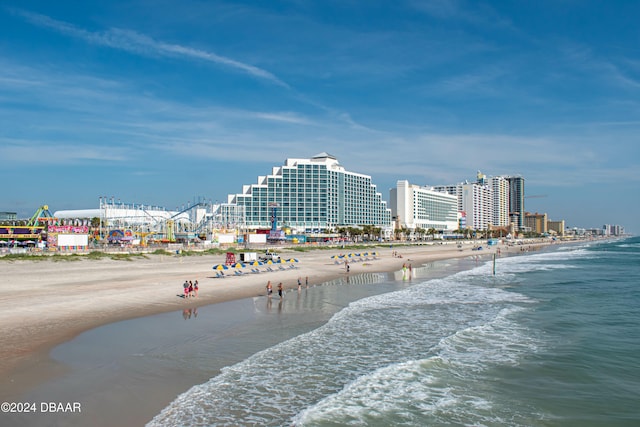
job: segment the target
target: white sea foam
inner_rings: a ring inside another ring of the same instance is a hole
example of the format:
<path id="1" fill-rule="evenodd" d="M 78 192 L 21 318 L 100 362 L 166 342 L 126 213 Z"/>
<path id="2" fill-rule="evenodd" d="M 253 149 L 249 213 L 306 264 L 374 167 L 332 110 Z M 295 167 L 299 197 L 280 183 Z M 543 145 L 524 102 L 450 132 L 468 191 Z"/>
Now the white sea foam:
<path id="1" fill-rule="evenodd" d="M 516 364 L 523 357 L 537 351 L 540 345 L 540 340 L 532 336 L 530 332 L 510 319 L 511 315 L 523 309 L 519 308 L 503 309 L 491 322 L 458 331 L 442 340 L 433 350 L 434 355 L 428 358 L 392 364 L 360 377 L 338 392 L 323 399 L 316 404 L 302 411 L 294 417 L 293 423 L 298 426 L 324 424 L 333 425 L 383 425 L 388 422 L 410 426 L 421 426 L 427 423 L 445 423 L 457 418 L 474 425 L 492 424 L 527 425 L 526 419 L 515 420 L 513 403 L 507 405 L 499 400 L 491 400 L 491 394 L 484 390 L 485 372 L 494 365 Z"/>
<path id="2" fill-rule="evenodd" d="M 516 284 L 518 273 L 555 268 L 569 268 L 563 261 L 586 255 L 579 249 L 573 252 L 528 255 L 500 258 L 498 272 L 493 277 L 490 262 L 446 278 L 426 281 L 395 292 L 373 296 L 354 302 L 339 312 L 324 326 L 258 353 L 226 369 L 206 383 L 194 387 L 180 396 L 150 422 L 149 426 L 172 425 L 283 425 L 293 418 L 302 425 L 326 414 L 334 414 L 356 424 L 377 411 L 382 420 L 387 416 L 405 417 L 409 426 L 415 414 L 434 413 L 433 423 L 459 419 L 464 424 L 501 424 L 518 425 L 521 421 L 509 419 L 502 403 L 483 397 L 481 378 L 486 370 L 495 365 L 516 365 L 522 356 L 536 352 L 543 342 L 530 331 L 523 329 L 512 318 L 537 301 L 506 287 Z"/>

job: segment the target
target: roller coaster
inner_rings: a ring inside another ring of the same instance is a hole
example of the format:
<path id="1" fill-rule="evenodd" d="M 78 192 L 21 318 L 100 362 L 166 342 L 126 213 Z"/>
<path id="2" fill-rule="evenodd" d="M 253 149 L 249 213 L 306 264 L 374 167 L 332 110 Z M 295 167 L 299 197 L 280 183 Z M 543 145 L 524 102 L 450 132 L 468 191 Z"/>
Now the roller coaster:
<path id="1" fill-rule="evenodd" d="M 199 201 L 190 203 L 176 211 L 167 211 L 162 208 L 127 204 L 115 203 L 111 200 L 101 201 L 100 208 L 100 231 L 96 237 L 100 240 L 104 239 L 111 243 L 131 243 L 146 246 L 152 243 L 171 243 L 192 240 L 199 238 L 204 239 L 210 230 L 209 226 L 212 216 L 213 205 L 209 202 Z"/>
<path id="2" fill-rule="evenodd" d="M 138 204 L 127 204 L 101 197 L 99 209 L 59 211 L 52 215 L 47 205 L 40 206 L 29 220 L 13 220 L 0 223 L 0 241 L 3 245 L 24 242 L 35 244 L 48 239 L 51 230 L 50 226 L 64 226 L 83 225 L 90 235 L 90 240 L 106 243 L 115 243 L 138 244 L 146 246 L 152 243 L 170 243 L 210 239 L 212 234 L 217 231 L 228 232 L 242 229 L 244 225 L 244 211 L 225 204 L 214 204 L 201 200 L 191 202 L 174 211 L 169 211 L 161 207 Z"/>

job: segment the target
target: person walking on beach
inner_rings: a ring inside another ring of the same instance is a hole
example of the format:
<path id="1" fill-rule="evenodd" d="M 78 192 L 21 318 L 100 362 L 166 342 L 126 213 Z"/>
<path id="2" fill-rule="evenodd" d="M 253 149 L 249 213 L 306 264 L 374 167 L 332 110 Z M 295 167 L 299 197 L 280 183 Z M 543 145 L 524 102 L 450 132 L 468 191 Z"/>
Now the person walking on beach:
<path id="1" fill-rule="evenodd" d="M 283 286 L 281 281 L 278 285 L 278 293 L 281 300 L 283 297 Z"/>
<path id="2" fill-rule="evenodd" d="M 267 294 L 268 298 L 271 298 L 273 290 L 272 287 L 271 281 L 268 281 L 267 286 L 266 284 Z"/>
<path id="3" fill-rule="evenodd" d="M 189 284 L 187 280 L 186 279 L 183 285 L 184 291 L 184 299 L 187 299 L 189 296 Z"/>
<path id="4" fill-rule="evenodd" d="M 198 280 L 195 280 L 193 288 L 194 292 L 194 297 L 197 297 L 198 295 L 199 286 L 198 284 Z"/>
<path id="5" fill-rule="evenodd" d="M 297 283 L 298 288 L 298 292 L 302 291 L 301 290 L 302 282 L 301 284 L 301 279 L 299 276 Z"/>
<path id="6" fill-rule="evenodd" d="M 305 279 L 305 285 L 307 289 L 309 285 L 309 279 L 307 275 Z"/>
<path id="7" fill-rule="evenodd" d="M 188 292 L 188 296 L 189 298 L 192 297 L 194 290 L 192 281 L 189 281 Z"/>

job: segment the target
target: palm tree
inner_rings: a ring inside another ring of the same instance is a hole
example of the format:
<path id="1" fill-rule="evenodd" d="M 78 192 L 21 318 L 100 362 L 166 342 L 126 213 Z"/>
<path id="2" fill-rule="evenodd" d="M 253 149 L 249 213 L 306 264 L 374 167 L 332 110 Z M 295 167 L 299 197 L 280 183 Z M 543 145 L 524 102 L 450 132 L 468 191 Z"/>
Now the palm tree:
<path id="1" fill-rule="evenodd" d="M 438 233 L 438 231 L 434 228 L 432 227 L 427 230 L 427 234 L 429 234 L 432 241 L 434 239 L 434 235 Z"/>
<path id="2" fill-rule="evenodd" d="M 404 225 L 401 229 L 402 234 L 404 237 L 405 241 L 408 240 L 410 233 L 411 230 L 405 226 Z"/>

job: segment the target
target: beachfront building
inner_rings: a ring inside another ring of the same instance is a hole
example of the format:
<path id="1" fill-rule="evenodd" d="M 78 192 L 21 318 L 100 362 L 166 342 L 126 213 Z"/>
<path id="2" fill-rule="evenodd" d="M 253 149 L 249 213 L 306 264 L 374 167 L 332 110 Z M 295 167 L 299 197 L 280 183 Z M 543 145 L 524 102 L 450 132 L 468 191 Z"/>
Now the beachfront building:
<path id="1" fill-rule="evenodd" d="M 438 185 L 433 187 L 434 190 L 457 196 L 458 200 L 458 209 L 465 220 L 465 226 L 472 229 L 483 230 L 493 227 L 512 227 L 517 230 L 526 230 L 524 207 L 524 178 L 517 176 L 499 176 L 488 178 L 478 170 L 476 181 L 472 183 L 467 181 L 452 185 Z"/>
<path id="2" fill-rule="evenodd" d="M 463 209 L 466 213 L 467 217 L 467 226 L 475 230 L 488 230 L 493 218 L 493 198 L 492 189 L 488 184 L 474 183 L 466 183 L 462 185 L 462 203 Z"/>
<path id="3" fill-rule="evenodd" d="M 529 229 L 533 232 L 539 234 L 543 234 L 548 233 L 548 217 L 546 213 L 533 213 L 525 212 L 525 227 Z"/>
<path id="4" fill-rule="evenodd" d="M 515 226 L 517 230 L 522 230 L 525 225 L 524 218 L 525 218 L 524 193 L 525 189 L 524 184 L 524 178 L 520 176 L 507 176 L 506 178 L 509 184 L 509 215 L 511 223 Z"/>
<path id="5" fill-rule="evenodd" d="M 390 205 L 392 214 L 400 228 L 407 228 L 414 232 L 420 229 L 427 230 L 434 229 L 441 232 L 446 231 L 453 231 L 458 229 L 458 200 L 457 196 L 435 191 L 432 187 L 427 187 L 411 184 L 406 180 L 398 180 L 395 188 L 390 189 Z"/>
<path id="6" fill-rule="evenodd" d="M 0 221 L 16 221 L 17 219 L 17 213 L 15 212 L 0 212 Z"/>
<path id="7" fill-rule="evenodd" d="M 457 200 L 457 208 L 458 212 L 464 212 L 462 204 L 462 182 L 457 184 L 449 185 L 442 185 L 430 187 L 433 190 L 438 192 L 445 193 L 455 196 Z"/>
<path id="8" fill-rule="evenodd" d="M 259 176 L 256 183 L 243 186 L 242 193 L 229 195 L 227 204 L 242 207 L 245 216 L 244 223 L 247 228 L 262 229 L 271 229 L 275 221 L 279 227 L 286 226 L 298 233 L 317 232 L 323 230 L 333 230 L 338 227 L 370 225 L 381 228 L 388 233 L 392 231 L 391 220 L 391 211 L 368 175 L 347 171 L 338 161 L 336 157 L 326 153 L 321 153 L 308 159 L 287 158 L 283 166 L 274 167 L 269 175 Z"/>
<path id="9" fill-rule="evenodd" d="M 454 195 L 458 198 L 458 209 L 465 218 L 465 223 L 466 227 L 474 230 L 487 230 L 492 223 L 494 216 L 493 189 L 488 183 L 486 176 L 478 171 L 476 182 L 469 183 L 468 181 L 454 185 L 440 185 L 432 187 L 436 191 Z"/>
<path id="10" fill-rule="evenodd" d="M 509 225 L 509 181 L 504 177 L 498 176 L 496 177 L 492 177 L 488 180 L 492 189 L 493 205 L 493 211 L 492 226 L 505 227 Z"/>
<path id="11" fill-rule="evenodd" d="M 565 221 L 563 220 L 556 221 L 548 220 L 547 223 L 547 228 L 550 233 L 554 233 L 556 235 L 560 237 L 563 237 L 565 233 Z"/>
<path id="12" fill-rule="evenodd" d="M 605 224 L 602 229 L 602 235 L 607 236 L 621 236 L 625 235 L 625 230 L 623 226 L 619 225 L 615 225 Z"/>

